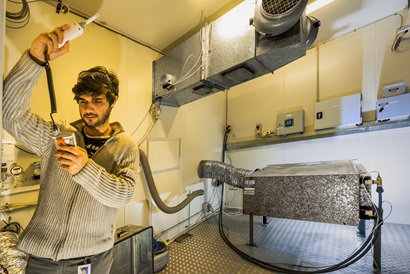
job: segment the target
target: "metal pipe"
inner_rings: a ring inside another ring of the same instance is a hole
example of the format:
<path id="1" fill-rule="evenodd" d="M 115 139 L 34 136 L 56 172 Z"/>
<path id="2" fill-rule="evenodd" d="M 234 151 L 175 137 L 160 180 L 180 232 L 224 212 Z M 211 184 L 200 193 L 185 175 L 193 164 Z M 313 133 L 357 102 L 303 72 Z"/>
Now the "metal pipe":
<path id="1" fill-rule="evenodd" d="M 150 193 L 155 203 L 159 209 L 165 213 L 170 214 L 177 213 L 190 203 L 193 199 L 200 195 L 204 195 L 204 190 L 197 190 L 191 193 L 179 204 L 173 207 L 169 207 L 164 203 L 159 195 L 157 190 L 155 184 L 150 167 L 146 154 L 140 149 L 139 151 L 140 155 L 140 160 Z"/>

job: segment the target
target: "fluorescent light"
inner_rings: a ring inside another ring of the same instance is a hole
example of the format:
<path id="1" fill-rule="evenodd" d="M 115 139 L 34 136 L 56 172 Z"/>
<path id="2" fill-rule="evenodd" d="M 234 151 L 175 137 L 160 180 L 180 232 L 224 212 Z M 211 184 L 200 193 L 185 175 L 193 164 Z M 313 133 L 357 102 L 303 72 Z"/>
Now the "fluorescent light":
<path id="1" fill-rule="evenodd" d="M 308 5 L 306 9 L 306 14 L 308 14 L 316 10 L 321 8 L 326 5 L 334 1 L 335 0 L 318 0 Z"/>

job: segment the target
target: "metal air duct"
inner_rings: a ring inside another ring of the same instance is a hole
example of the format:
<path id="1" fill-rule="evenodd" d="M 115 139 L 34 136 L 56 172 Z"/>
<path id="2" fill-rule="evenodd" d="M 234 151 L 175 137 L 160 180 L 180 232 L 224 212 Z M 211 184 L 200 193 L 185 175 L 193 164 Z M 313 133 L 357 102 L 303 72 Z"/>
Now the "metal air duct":
<path id="1" fill-rule="evenodd" d="M 307 17 L 304 12 L 308 0 L 290 1 L 281 0 L 271 1 L 259 1 L 255 2 L 245 1 L 217 20 L 206 26 L 199 32 L 188 39 L 161 58 L 153 62 L 153 101 L 164 105 L 176 107 L 199 99 L 211 94 L 228 89 L 242 83 L 269 73 L 305 55 L 307 48 L 314 42 L 320 24 L 318 20 Z"/>

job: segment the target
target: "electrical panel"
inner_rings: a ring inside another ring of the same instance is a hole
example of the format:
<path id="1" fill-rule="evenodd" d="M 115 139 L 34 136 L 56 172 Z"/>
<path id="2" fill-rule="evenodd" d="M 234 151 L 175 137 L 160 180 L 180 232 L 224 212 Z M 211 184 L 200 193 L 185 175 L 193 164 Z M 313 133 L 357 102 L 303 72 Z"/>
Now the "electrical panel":
<path id="1" fill-rule="evenodd" d="M 405 94 L 379 99 L 376 104 L 377 118 L 378 121 L 383 121 L 393 119 L 400 119 L 407 118 L 410 114 L 410 93 L 405 93 Z"/>
<path id="2" fill-rule="evenodd" d="M 351 95 L 315 103 L 315 130 L 336 127 L 355 125 L 362 123 L 361 110 L 361 93 Z"/>
<path id="3" fill-rule="evenodd" d="M 277 136 L 281 136 L 290 134 L 295 133 L 303 133 L 304 131 L 304 111 L 305 110 L 301 109 L 300 110 L 292 111 L 284 113 L 281 113 L 277 115 L 277 121 L 276 134 Z"/>

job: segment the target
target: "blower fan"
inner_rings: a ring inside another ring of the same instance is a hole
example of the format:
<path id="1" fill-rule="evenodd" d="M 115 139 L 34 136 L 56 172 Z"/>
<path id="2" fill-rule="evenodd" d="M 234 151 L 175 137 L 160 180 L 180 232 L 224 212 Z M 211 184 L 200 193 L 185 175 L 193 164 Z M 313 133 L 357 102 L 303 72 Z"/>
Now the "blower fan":
<path id="1" fill-rule="evenodd" d="M 313 17 L 305 16 L 304 11 L 309 0 L 257 0 L 254 16 L 253 23 L 256 31 L 262 35 L 275 36 L 282 34 L 291 29 L 300 19 L 304 20 L 304 30 L 306 33 L 306 46 L 308 49 L 316 38 L 320 24 L 320 21 Z"/>

